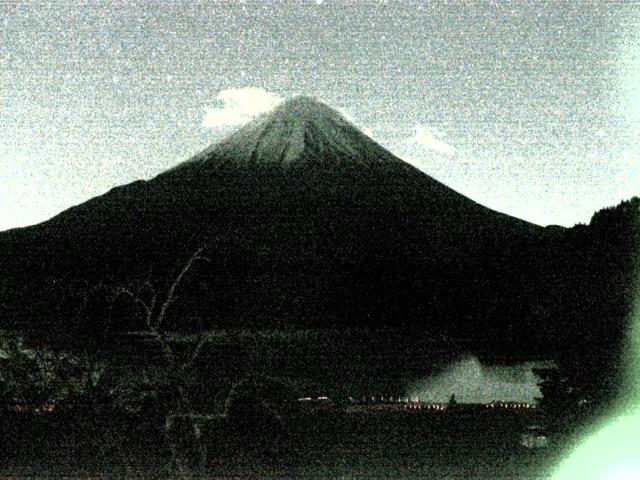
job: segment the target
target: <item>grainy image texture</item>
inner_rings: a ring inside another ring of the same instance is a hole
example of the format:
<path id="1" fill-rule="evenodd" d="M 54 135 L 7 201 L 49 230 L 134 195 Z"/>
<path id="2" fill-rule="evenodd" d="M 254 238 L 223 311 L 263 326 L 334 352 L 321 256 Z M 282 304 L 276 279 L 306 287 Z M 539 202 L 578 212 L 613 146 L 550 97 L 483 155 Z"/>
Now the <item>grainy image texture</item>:
<path id="1" fill-rule="evenodd" d="M 640 6 L 637 2 L 565 1 L 194 1 L 0 0 L 0 477 L 19 479 L 396 479 L 623 480 L 640 477 L 640 190 Z"/>

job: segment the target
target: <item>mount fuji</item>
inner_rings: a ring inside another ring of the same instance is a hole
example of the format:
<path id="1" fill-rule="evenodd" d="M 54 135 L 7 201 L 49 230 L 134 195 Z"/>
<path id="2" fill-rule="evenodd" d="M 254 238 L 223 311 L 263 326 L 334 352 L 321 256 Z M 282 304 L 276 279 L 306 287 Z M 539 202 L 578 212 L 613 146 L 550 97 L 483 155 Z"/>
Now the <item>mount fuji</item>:
<path id="1" fill-rule="evenodd" d="M 3 267 L 1 316 L 16 327 L 91 333 L 93 328 L 73 313 L 88 289 L 99 284 L 122 285 L 150 274 L 167 275 L 197 247 L 204 247 L 211 261 L 193 273 L 172 308 L 172 328 L 193 329 L 220 326 L 263 327 L 333 327 L 340 326 L 416 328 L 466 337 L 501 338 L 506 332 L 517 340 L 532 333 L 512 319 L 531 317 L 538 296 L 533 285 L 540 279 L 531 273 L 538 255 L 532 246 L 551 231 L 484 207 L 409 165 L 376 143 L 329 106 L 308 97 L 297 97 L 281 104 L 190 159 L 148 181 L 139 181 L 117 188 L 66 211 L 40 225 L 0 233 L 0 257 Z M 121 329 L 135 328 L 124 320 Z"/>

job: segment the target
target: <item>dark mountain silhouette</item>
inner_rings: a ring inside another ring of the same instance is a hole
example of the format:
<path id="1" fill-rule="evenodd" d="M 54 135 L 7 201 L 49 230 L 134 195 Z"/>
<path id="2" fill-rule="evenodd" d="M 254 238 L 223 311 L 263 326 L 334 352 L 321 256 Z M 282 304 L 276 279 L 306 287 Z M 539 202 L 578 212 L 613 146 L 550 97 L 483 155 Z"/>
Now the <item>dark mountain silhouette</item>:
<path id="1" fill-rule="evenodd" d="M 146 277 L 167 278 L 192 251 L 203 246 L 210 261 L 190 273 L 168 315 L 171 329 L 192 330 L 217 326 L 299 328 L 385 327 L 461 339 L 495 357 L 547 356 L 580 334 L 575 312 L 583 311 L 579 291 L 603 266 L 600 262 L 584 269 L 585 258 L 573 253 L 597 248 L 581 229 L 543 228 L 486 208 L 405 163 L 367 137 L 333 109 L 312 99 L 301 97 L 286 102 L 191 159 L 153 179 L 125 185 L 64 212 L 45 223 L 0 234 L 0 261 L 2 265 L 0 316 L 8 327 L 81 339 L 105 331 L 106 313 L 77 314 L 83 304 L 99 305 L 93 288 L 100 284 L 118 285 Z M 135 314 L 110 312 L 108 332 L 140 329 Z"/>

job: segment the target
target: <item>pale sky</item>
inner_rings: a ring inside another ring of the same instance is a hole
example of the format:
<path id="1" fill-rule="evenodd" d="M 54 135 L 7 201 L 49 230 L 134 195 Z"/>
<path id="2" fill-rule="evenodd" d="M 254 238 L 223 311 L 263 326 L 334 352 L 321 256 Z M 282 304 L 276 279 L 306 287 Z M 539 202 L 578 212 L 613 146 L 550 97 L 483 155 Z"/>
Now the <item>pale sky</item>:
<path id="1" fill-rule="evenodd" d="M 640 193 L 640 6 L 637 2 L 577 1 L 466 2 L 437 0 L 428 2 L 230 2 L 0 1 L 0 230 L 36 223 L 118 185 L 154 175 L 179 163 L 261 112 L 298 93 L 314 96 L 345 113 L 354 123 L 395 154 L 480 203 L 542 225 L 587 222 L 594 211 Z"/>

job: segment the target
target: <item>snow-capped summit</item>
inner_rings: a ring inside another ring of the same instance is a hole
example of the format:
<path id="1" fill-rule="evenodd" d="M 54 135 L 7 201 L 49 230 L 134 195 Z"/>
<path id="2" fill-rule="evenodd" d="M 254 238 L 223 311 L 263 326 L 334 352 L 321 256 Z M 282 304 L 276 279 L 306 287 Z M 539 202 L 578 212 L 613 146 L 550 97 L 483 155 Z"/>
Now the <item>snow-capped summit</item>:
<path id="1" fill-rule="evenodd" d="M 333 166 L 347 162 L 361 164 L 385 162 L 397 163 L 402 161 L 373 141 L 352 124 L 338 111 L 311 97 L 297 96 L 284 102 L 271 111 L 261 115 L 233 133 L 220 142 L 208 148 L 185 163 L 201 162 L 212 166 L 217 163 L 231 162 L 242 165 L 277 165 L 288 166 L 296 164 L 329 164 Z"/>

